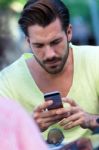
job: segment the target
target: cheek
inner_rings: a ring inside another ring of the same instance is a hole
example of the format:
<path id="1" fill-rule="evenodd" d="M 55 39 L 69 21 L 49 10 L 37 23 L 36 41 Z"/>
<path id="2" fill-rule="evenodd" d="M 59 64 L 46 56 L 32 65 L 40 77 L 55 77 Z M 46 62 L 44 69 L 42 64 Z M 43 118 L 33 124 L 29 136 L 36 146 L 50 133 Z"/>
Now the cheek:
<path id="1" fill-rule="evenodd" d="M 62 55 L 63 53 L 63 56 L 67 48 L 67 45 L 64 43 L 62 43 L 56 47 L 56 50 L 58 54 Z"/>
<path id="2" fill-rule="evenodd" d="M 34 54 L 38 60 L 42 61 L 44 58 L 44 52 L 42 51 L 38 51 L 40 52 L 37 52 Z"/>
<path id="3" fill-rule="evenodd" d="M 39 50 L 36 48 L 31 47 L 33 53 L 37 58 L 42 57 L 43 57 L 43 52 L 40 48 Z"/>

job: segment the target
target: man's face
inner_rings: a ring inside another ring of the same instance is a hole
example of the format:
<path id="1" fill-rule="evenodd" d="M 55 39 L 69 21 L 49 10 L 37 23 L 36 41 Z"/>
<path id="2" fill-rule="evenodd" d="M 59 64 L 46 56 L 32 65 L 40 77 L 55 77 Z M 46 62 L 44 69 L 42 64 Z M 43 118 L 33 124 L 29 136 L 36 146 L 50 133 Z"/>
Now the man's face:
<path id="1" fill-rule="evenodd" d="M 30 26 L 28 29 L 28 35 L 27 39 L 29 43 L 35 58 L 39 65 L 47 72 L 51 74 L 55 74 L 61 72 L 63 69 L 67 59 L 69 50 L 69 42 L 71 39 L 71 26 L 69 26 L 66 33 L 62 29 L 61 23 L 60 23 L 59 19 L 56 19 L 55 21 L 48 25 L 49 26 L 44 27 L 37 25 Z"/>

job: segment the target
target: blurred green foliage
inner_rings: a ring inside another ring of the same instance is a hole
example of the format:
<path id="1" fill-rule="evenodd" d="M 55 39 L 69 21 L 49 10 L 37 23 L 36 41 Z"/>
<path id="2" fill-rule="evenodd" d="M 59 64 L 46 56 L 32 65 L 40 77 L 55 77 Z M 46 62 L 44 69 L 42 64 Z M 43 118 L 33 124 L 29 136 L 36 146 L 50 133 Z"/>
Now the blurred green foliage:
<path id="1" fill-rule="evenodd" d="M 89 17 L 90 12 L 88 4 L 88 0 L 62 0 L 68 7 L 70 11 L 71 16 L 75 16 L 79 15 L 84 16 L 88 16 Z M 24 5 L 27 0 L 0 0 L 0 8 L 6 8 L 10 6 L 12 4 L 10 3 L 17 2 L 18 2 Z M 97 2 L 97 6 L 99 9 L 99 0 L 94 0 Z"/>
<path id="2" fill-rule="evenodd" d="M 62 0 L 66 5 L 68 8 L 69 8 L 71 17 L 80 16 L 82 16 L 89 20 L 90 18 L 90 12 L 88 2 L 87 0 Z"/>
<path id="3" fill-rule="evenodd" d="M 89 3 L 88 0 L 62 0 L 66 5 L 68 7 L 70 11 L 71 16 L 74 16 L 72 17 L 77 16 L 83 16 L 88 18 L 86 19 L 89 19 L 90 13 Z M 99 11 L 99 0 L 95 0 L 95 2 L 97 3 L 97 7 Z"/>
<path id="4" fill-rule="evenodd" d="M 15 2 L 19 2 L 19 3 L 23 4 L 27 1 L 25 0 L 0 0 L 0 8 L 8 8 L 11 4 L 11 3 Z"/>

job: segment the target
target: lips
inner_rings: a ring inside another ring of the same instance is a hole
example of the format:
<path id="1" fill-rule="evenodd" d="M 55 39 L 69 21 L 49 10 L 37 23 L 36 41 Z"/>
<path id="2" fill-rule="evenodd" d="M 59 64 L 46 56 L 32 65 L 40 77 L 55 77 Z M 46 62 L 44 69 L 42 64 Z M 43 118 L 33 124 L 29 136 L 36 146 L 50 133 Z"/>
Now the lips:
<path id="1" fill-rule="evenodd" d="M 59 61 L 53 60 L 55 61 L 51 61 L 44 63 L 49 67 L 57 67 L 55 66 L 59 65 L 60 61 L 58 60 Z"/>

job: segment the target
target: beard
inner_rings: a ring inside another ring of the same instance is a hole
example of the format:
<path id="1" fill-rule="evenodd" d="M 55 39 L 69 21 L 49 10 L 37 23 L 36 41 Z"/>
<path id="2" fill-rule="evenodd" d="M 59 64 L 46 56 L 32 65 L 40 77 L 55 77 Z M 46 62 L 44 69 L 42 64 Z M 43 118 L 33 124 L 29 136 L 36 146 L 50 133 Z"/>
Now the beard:
<path id="1" fill-rule="evenodd" d="M 65 64 L 67 61 L 67 60 L 69 53 L 69 45 L 68 43 L 66 50 L 65 48 L 65 52 L 63 56 L 59 57 L 52 57 L 52 58 L 41 61 L 38 59 L 36 55 L 34 55 L 35 58 L 38 63 L 47 73 L 51 74 L 55 74 L 60 73 L 63 69 L 65 65 Z"/>

